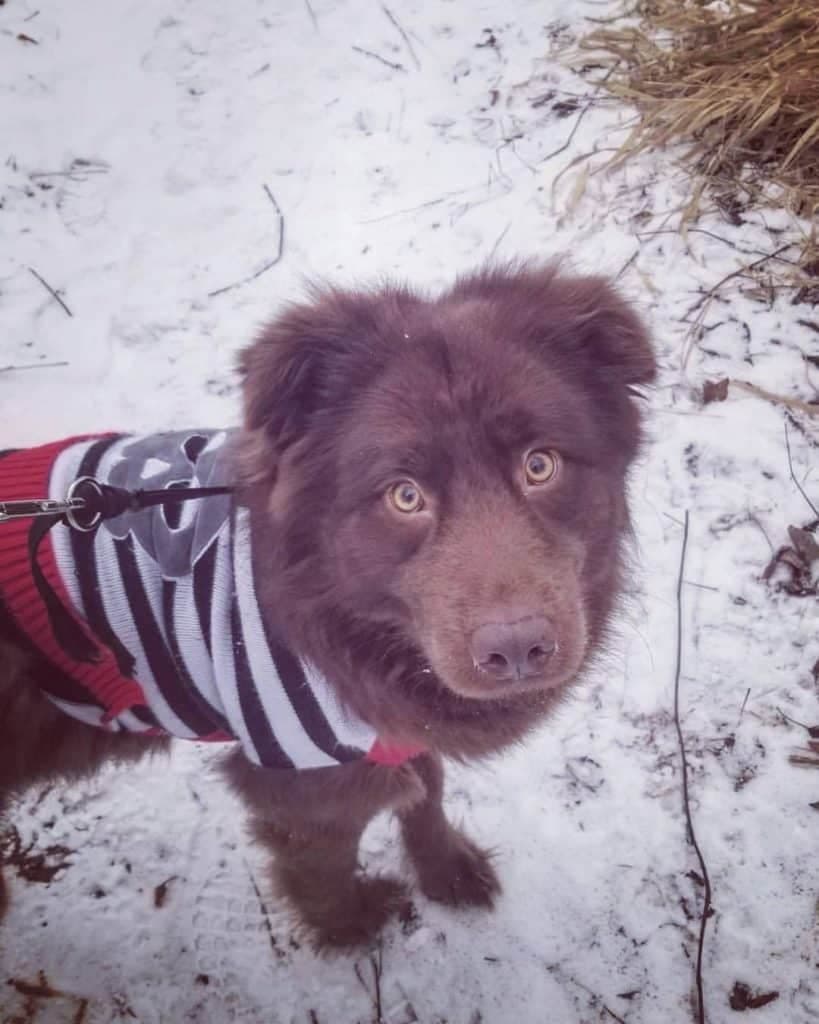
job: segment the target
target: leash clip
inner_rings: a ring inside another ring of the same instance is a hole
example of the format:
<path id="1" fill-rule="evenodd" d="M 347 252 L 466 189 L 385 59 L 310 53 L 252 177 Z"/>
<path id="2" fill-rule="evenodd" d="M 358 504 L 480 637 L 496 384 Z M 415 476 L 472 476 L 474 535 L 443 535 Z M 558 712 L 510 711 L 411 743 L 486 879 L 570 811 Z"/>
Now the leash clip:
<path id="1" fill-rule="evenodd" d="M 7 501 L 0 501 L 0 522 L 10 521 L 15 519 L 49 517 L 62 515 L 71 516 L 75 511 L 84 507 L 85 503 L 83 498 L 72 496 L 70 492 L 66 500 L 46 499 L 30 499 Z"/>
<path id="2" fill-rule="evenodd" d="M 69 506 L 64 511 L 67 523 L 74 529 L 80 532 L 93 532 L 102 520 L 103 516 L 103 504 L 105 496 L 102 487 L 98 481 L 92 477 L 84 476 L 73 481 L 68 490 L 65 504 Z M 86 495 L 82 497 L 81 490 L 86 490 Z"/>

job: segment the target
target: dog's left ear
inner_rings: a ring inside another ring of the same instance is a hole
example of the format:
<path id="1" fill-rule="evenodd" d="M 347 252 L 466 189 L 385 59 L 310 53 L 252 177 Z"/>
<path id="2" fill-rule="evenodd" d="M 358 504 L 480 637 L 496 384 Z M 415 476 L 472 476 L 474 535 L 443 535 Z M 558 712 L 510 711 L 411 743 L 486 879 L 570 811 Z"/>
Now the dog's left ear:
<path id="1" fill-rule="evenodd" d="M 650 383 L 656 375 L 656 363 L 646 327 L 637 313 L 606 278 L 576 276 L 562 273 L 559 261 L 542 264 L 514 261 L 508 264 L 490 265 L 459 280 L 451 293 L 454 298 L 489 303 L 487 313 L 494 308 L 502 329 L 517 332 L 541 351 L 557 350 L 582 372 L 594 374 L 609 384 L 624 386 Z"/>
<path id="2" fill-rule="evenodd" d="M 647 328 L 636 311 L 617 291 L 607 279 L 600 277 L 558 277 L 551 281 L 555 305 L 565 317 L 569 343 L 587 358 L 599 375 L 624 385 L 650 384 L 656 378 L 657 366 Z"/>

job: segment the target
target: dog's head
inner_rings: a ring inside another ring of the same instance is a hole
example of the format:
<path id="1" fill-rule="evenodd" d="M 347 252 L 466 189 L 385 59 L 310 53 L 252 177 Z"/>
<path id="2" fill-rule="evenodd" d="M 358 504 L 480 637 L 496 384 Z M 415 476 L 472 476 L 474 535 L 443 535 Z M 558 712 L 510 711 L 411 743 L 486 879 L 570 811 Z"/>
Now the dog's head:
<path id="1" fill-rule="evenodd" d="M 499 701 L 530 692 L 557 693 L 578 673 L 602 629 L 617 590 L 621 538 L 627 527 L 624 480 L 640 440 L 639 412 L 629 388 L 652 381 L 656 367 L 645 330 L 636 315 L 602 279 L 563 276 L 555 267 L 517 267 L 480 271 L 435 300 L 396 286 L 370 292 L 317 291 L 314 302 L 289 309 L 244 355 L 246 415 L 245 460 L 271 530 L 267 567 L 270 600 L 303 639 L 297 616 L 311 618 L 314 634 L 329 635 L 335 622 L 381 659 L 388 649 L 413 665 L 414 686 L 435 686 L 470 701 Z"/>

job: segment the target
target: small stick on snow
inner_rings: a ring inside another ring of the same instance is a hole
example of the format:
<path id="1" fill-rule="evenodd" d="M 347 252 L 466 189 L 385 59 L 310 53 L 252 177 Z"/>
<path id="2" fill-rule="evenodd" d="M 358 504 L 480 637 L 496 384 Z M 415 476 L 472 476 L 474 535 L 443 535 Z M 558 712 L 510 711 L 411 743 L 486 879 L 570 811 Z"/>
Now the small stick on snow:
<path id="1" fill-rule="evenodd" d="M 511 221 L 509 221 L 494 243 L 488 257 L 488 261 L 492 260 L 511 227 Z"/>
<path id="2" fill-rule="evenodd" d="M 624 275 L 636 260 L 640 253 L 640 247 L 638 247 L 621 268 L 618 272 L 614 280 L 619 281 Z"/>
<path id="3" fill-rule="evenodd" d="M 352 49 L 357 52 L 376 60 L 393 70 L 400 71 L 406 73 L 407 69 L 403 64 L 390 61 L 374 52 L 353 44 Z"/>
<path id="4" fill-rule="evenodd" d="M 711 910 L 711 884 L 706 864 L 695 834 L 690 804 L 688 780 L 688 766 L 685 743 L 680 722 L 679 700 L 682 657 L 682 640 L 683 628 L 682 605 L 682 594 L 689 529 L 689 513 L 686 509 L 684 518 L 683 535 L 676 591 L 677 619 L 676 662 L 674 681 L 674 703 L 673 716 L 681 755 L 683 803 L 688 839 L 693 847 L 700 866 L 700 873 L 704 888 L 704 902 L 701 916 L 695 972 L 695 979 L 697 994 L 697 1024 L 706 1024 L 702 973 L 705 933 Z"/>
<path id="5" fill-rule="evenodd" d="M 73 314 L 59 294 L 52 286 L 48 284 L 40 274 L 36 270 L 31 267 L 28 267 L 29 272 L 39 281 L 60 305 L 69 317 L 73 318 Z"/>
<path id="6" fill-rule="evenodd" d="M 45 368 L 62 367 L 70 365 L 68 361 L 54 361 L 52 362 L 46 362 L 27 364 L 11 364 L 0 367 L 0 373 L 31 370 Z"/>
<path id="7" fill-rule="evenodd" d="M 284 250 L 284 233 L 285 225 L 284 216 L 276 200 L 268 186 L 264 183 L 263 188 L 274 208 L 277 216 L 278 230 L 277 250 L 275 256 L 250 275 L 238 281 L 208 293 L 208 297 L 212 298 L 220 295 L 251 282 L 259 277 L 281 261 Z"/>
<path id="8" fill-rule="evenodd" d="M 607 72 L 589 98 L 587 103 L 581 110 L 569 135 L 565 143 L 542 159 L 538 161 L 538 165 L 543 164 L 568 149 L 572 142 L 583 119 L 596 100 L 607 82 L 619 65 L 620 61 L 618 59 Z M 554 196 L 554 190 L 555 182 L 552 187 L 552 193 Z"/>
<path id="9" fill-rule="evenodd" d="M 819 756 L 815 757 L 804 755 L 790 755 L 788 758 L 788 762 L 793 765 L 814 768 L 819 768 Z"/>
<path id="10" fill-rule="evenodd" d="M 819 404 L 812 404 L 804 400 L 778 394 L 746 381 L 730 378 L 730 384 L 742 390 L 776 404 L 780 404 L 810 416 L 819 416 Z"/>
<path id="11" fill-rule="evenodd" d="M 813 513 L 815 517 L 819 517 L 819 512 L 816 506 L 807 494 L 795 474 L 793 466 L 788 427 L 788 420 L 786 416 L 784 423 L 785 438 L 788 464 L 790 476 L 793 482 Z"/>
<path id="12" fill-rule="evenodd" d="M 382 4 L 382 9 L 387 17 L 398 31 L 401 36 L 412 59 L 417 69 L 421 69 L 421 64 L 410 39 L 407 33 L 387 6 Z"/>
<path id="13" fill-rule="evenodd" d="M 746 273 L 779 256 L 785 251 L 791 247 L 791 243 L 786 243 L 771 253 L 763 254 L 760 258 L 740 267 L 726 275 L 713 286 L 705 292 L 691 305 L 682 319 L 686 320 L 691 314 L 695 312 L 705 303 L 716 296 L 723 286 L 731 280 Z"/>
<path id="14" fill-rule="evenodd" d="M 305 0 L 305 5 L 316 32 L 320 31 L 319 30 L 318 20 L 310 0 Z"/>
<path id="15" fill-rule="evenodd" d="M 725 244 L 732 249 L 745 255 L 754 255 L 772 259 L 796 267 L 800 266 L 798 261 L 777 254 L 772 255 L 758 249 L 742 247 L 731 239 L 704 228 L 686 225 L 684 232 L 678 228 L 661 228 L 635 233 L 637 238 L 641 240 L 651 239 L 660 235 L 674 235 L 683 238 L 687 235 L 697 234 L 706 236 Z"/>
<path id="16" fill-rule="evenodd" d="M 581 110 L 569 135 L 565 142 L 559 147 L 540 160 L 539 159 L 538 164 L 542 164 L 548 161 L 567 150 L 571 144 L 584 117 L 591 107 L 594 96 Z"/>
<path id="17" fill-rule="evenodd" d="M 751 688 L 749 686 L 746 691 L 744 699 L 741 706 L 740 713 L 740 720 L 744 712 L 751 692 Z"/>
<path id="18" fill-rule="evenodd" d="M 359 962 L 354 965 L 354 972 L 357 979 L 364 990 L 372 1000 L 374 1013 L 374 1021 L 379 1024 L 383 1021 L 381 980 L 383 971 L 383 951 L 380 944 L 376 953 L 370 955 L 369 960 L 373 977 L 373 987 L 372 992 L 364 979 Z"/>
<path id="19" fill-rule="evenodd" d="M 278 956 L 278 952 L 275 936 L 270 918 L 268 909 L 254 875 L 249 864 L 245 864 L 263 919 L 265 930 L 267 933 L 272 952 L 275 960 Z"/>
<path id="20" fill-rule="evenodd" d="M 797 726 L 803 729 L 808 733 L 811 729 L 805 723 L 801 722 L 786 714 L 779 706 L 775 706 L 775 709 L 784 721 Z"/>

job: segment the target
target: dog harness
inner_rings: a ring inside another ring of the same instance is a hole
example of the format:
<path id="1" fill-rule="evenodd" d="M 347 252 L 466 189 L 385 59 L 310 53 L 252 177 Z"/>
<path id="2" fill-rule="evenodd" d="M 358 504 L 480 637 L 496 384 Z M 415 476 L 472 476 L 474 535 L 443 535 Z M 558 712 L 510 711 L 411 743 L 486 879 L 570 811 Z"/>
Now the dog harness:
<path id="1" fill-rule="evenodd" d="M 261 766 L 288 769 L 327 768 L 362 758 L 397 765 L 420 751 L 381 743 L 372 727 L 343 708 L 330 684 L 309 662 L 294 655 L 275 634 L 261 612 L 256 596 L 249 511 L 228 494 L 130 511 L 104 521 L 92 532 L 81 532 L 60 521 L 33 544 L 31 520 L 0 522 L 0 631 L 49 663 L 46 696 L 70 716 L 107 729 L 212 741 L 239 740 L 248 759 Z M 75 480 L 85 477 L 128 490 L 229 486 L 231 431 L 186 431 L 143 436 L 110 435 L 78 438 L 0 455 L 0 498 L 13 501 L 42 495 L 61 500 Z M 65 638 L 72 632 L 92 654 L 82 654 Z"/>

